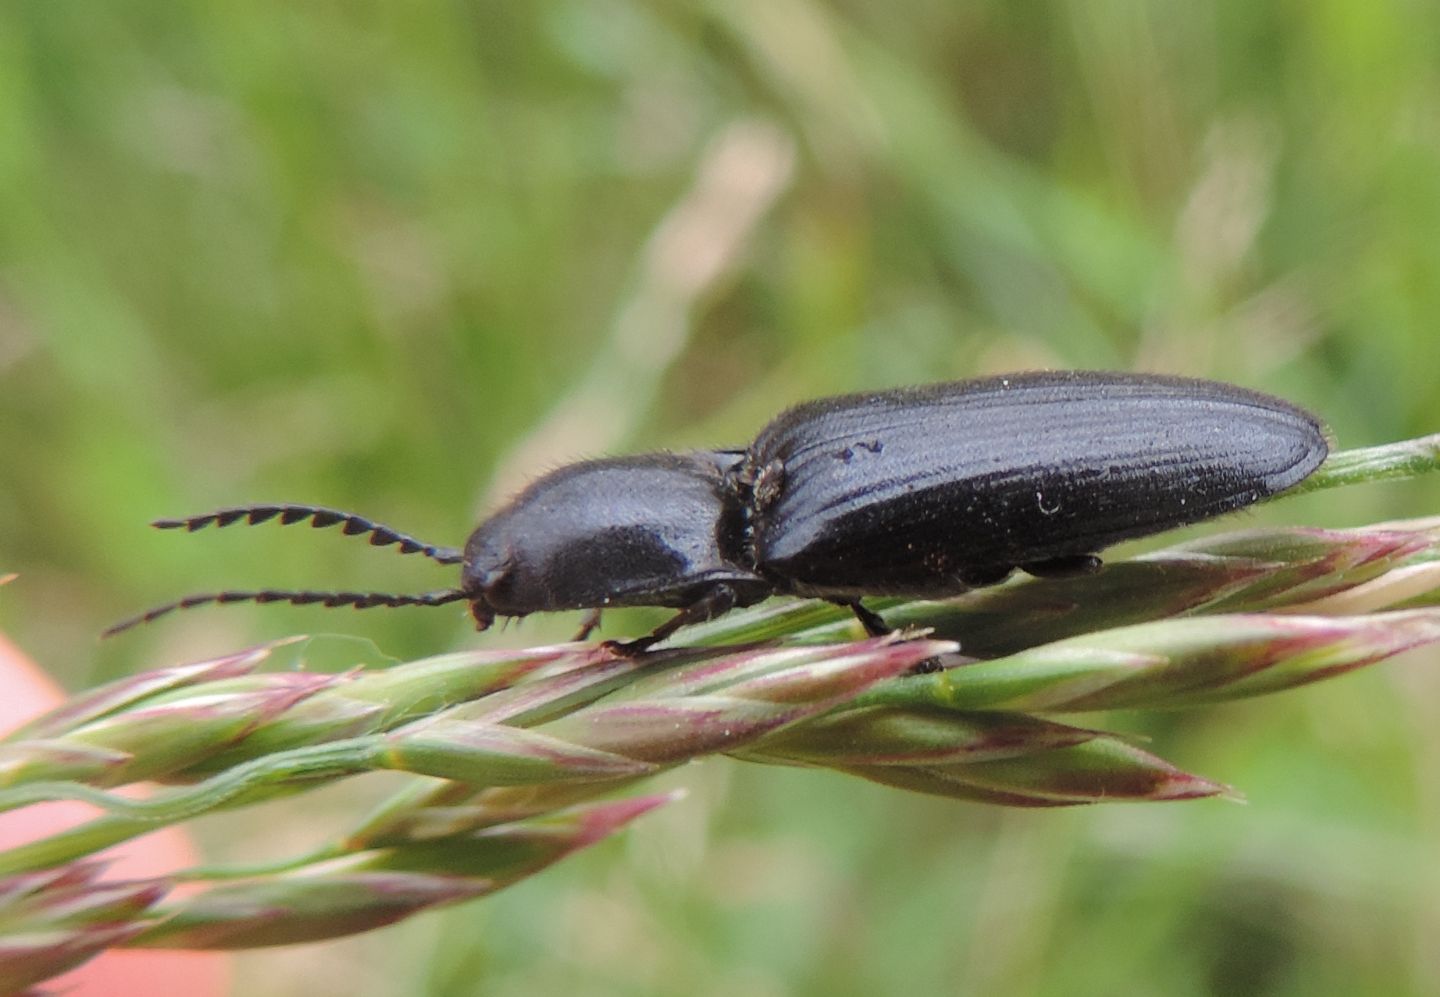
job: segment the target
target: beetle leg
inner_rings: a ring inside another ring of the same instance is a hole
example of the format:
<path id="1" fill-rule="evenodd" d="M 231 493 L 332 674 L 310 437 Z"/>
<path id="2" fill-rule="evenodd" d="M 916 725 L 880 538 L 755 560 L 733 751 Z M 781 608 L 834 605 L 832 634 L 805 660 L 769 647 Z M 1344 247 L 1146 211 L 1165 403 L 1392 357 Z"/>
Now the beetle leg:
<path id="1" fill-rule="evenodd" d="M 1007 565 L 962 568 L 958 573 L 959 580 L 968 589 L 987 587 L 999 584 L 1007 579 L 1013 571 L 1013 566 Z"/>
<path id="2" fill-rule="evenodd" d="M 827 601 L 848 608 L 855 614 L 868 636 L 874 638 L 888 635 L 894 632 L 879 614 L 863 606 L 859 599 L 849 600 L 833 599 Z M 938 656 L 922 660 L 910 669 L 910 674 L 923 674 L 941 671 L 945 668 Z"/>
<path id="3" fill-rule="evenodd" d="M 577 642 L 582 642 L 588 639 L 589 637 L 600 624 L 602 611 L 599 607 L 588 610 L 583 618 L 579 629 L 573 640 Z"/>
<path id="4" fill-rule="evenodd" d="M 687 606 L 646 636 L 629 641 L 606 641 L 603 646 L 609 650 L 623 657 L 636 657 L 684 626 L 709 620 L 728 612 L 736 605 L 737 595 L 729 584 L 717 584 L 694 602 Z"/>
<path id="5" fill-rule="evenodd" d="M 879 614 L 863 606 L 859 599 L 833 599 L 833 603 L 850 609 L 870 637 L 884 636 L 893 632 Z"/>
<path id="6" fill-rule="evenodd" d="M 1033 576 L 1041 578 L 1072 578 L 1094 574 L 1100 570 L 1102 562 L 1098 556 L 1091 554 L 1082 554 L 1057 557 L 1021 564 L 1021 569 Z"/>

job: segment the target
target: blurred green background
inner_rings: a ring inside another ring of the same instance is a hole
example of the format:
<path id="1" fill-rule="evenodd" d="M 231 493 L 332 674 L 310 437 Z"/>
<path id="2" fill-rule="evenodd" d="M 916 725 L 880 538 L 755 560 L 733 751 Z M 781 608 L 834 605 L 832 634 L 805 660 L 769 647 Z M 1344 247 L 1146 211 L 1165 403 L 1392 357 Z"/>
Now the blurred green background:
<path id="1" fill-rule="evenodd" d="M 1324 414 L 1342 445 L 1367 445 L 1440 430 L 1440 13 L 1421 3 L 817 2 L 806 0 L 667 2 L 196 4 L 15 0 L 0 12 L 0 568 L 22 576 L 0 593 L 0 626 L 72 688 L 298 631 L 356 634 L 397 659 L 463 646 L 563 639 L 577 621 L 545 618 L 477 638 L 456 609 L 357 614 L 277 607 L 195 611 L 97 646 L 100 628 L 158 600 L 228 584 L 419 590 L 450 585 L 450 574 L 323 533 L 259 528 L 186 537 L 147 531 L 148 519 L 248 501 L 293 500 L 352 508 L 440 543 L 460 543 L 478 516 L 528 475 L 588 453 L 741 443 L 786 403 L 816 395 L 1038 366 L 1118 367 L 1218 377 L 1282 394 Z M 1431 994 L 1440 989 L 1440 661 L 1431 653 L 1273 699 L 1163 717 L 1113 718 L 1176 764 L 1235 785 L 1251 800 L 1018 813 L 918 797 L 821 774 L 709 762 L 672 775 L 691 795 L 610 842 L 494 898 L 361 939 L 241 957 L 239 994 L 501 994 Z M 1433 479 L 1308 496 L 1230 520 L 1343 526 L 1440 511 Z M 330 811 L 277 807 L 198 826 L 213 854 L 237 859 L 355 810 L 344 792 Z M 641 612 L 608 620 L 608 634 L 635 633 L 657 618 Z"/>

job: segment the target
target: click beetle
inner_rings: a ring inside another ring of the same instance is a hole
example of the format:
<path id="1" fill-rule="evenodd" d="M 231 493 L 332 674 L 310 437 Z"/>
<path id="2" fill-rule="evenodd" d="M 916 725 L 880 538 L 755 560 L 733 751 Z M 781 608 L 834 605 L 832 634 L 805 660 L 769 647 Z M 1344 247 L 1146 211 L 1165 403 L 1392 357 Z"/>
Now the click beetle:
<path id="1" fill-rule="evenodd" d="M 177 609 L 210 603 L 279 601 L 360 607 L 468 603 L 478 630 L 496 619 L 571 608 L 589 610 L 577 639 L 589 637 L 605 607 L 662 605 L 679 611 L 647 636 L 612 647 L 637 654 L 682 627 L 779 594 L 824 599 L 849 607 L 870 634 L 887 632 L 883 619 L 860 602 L 870 594 L 937 598 L 1000 582 L 1017 569 L 1045 578 L 1098 571 L 1099 552 L 1110 545 L 1234 511 L 1292 486 L 1313 472 L 1329 453 L 1323 426 L 1312 414 L 1273 396 L 1217 382 L 1156 375 L 1071 371 L 1028 373 L 821 399 L 793 407 L 776 418 L 745 449 L 658 453 L 572 463 L 540 477 L 477 527 L 462 550 L 431 545 L 354 514 L 293 504 L 245 506 L 153 525 L 189 529 L 273 520 L 331 526 L 462 568 L 458 587 L 420 594 L 265 589 L 192 595 L 110 628 L 108 635 Z"/>

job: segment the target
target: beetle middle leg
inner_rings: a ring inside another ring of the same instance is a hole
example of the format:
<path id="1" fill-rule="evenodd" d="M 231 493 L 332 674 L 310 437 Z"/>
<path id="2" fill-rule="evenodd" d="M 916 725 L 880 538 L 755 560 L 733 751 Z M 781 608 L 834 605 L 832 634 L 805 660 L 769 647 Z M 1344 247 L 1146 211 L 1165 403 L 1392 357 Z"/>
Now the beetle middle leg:
<path id="1" fill-rule="evenodd" d="M 689 605 L 685 607 L 646 636 L 628 641 L 606 641 L 602 646 L 623 657 L 636 657 L 684 626 L 706 621 L 724 614 L 737 606 L 738 597 L 733 587 L 724 583 L 715 585 Z"/>
<path id="2" fill-rule="evenodd" d="M 827 600 L 850 609 L 855 615 L 868 635 L 873 638 L 885 636 L 894 632 L 879 614 L 862 605 L 859 599 L 846 600 L 840 599 Z M 943 670 L 944 666 L 939 657 L 932 657 L 920 661 L 910 669 L 910 674 L 926 674 Z"/>
<path id="3" fill-rule="evenodd" d="M 859 599 L 833 599 L 828 601 L 851 610 L 869 637 L 885 636 L 893 632 L 893 628 L 889 627 L 880 615 L 864 606 Z"/>

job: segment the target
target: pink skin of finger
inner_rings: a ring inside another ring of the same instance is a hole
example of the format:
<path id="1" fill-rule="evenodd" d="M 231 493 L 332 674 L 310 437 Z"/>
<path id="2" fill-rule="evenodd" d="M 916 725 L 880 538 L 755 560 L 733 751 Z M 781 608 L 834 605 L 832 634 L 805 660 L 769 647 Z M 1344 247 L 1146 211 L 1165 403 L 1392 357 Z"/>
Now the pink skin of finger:
<path id="1" fill-rule="evenodd" d="M 107 951 L 74 970 L 44 983 L 41 989 L 74 997 L 138 997 L 172 993 L 200 997 L 219 997 L 230 992 L 231 959 L 222 953 L 135 949 Z M 0 735 L 65 700 L 62 689 L 1 634 L 0 639 Z M 100 857 L 108 862 L 105 878 L 111 880 L 147 878 L 195 865 L 199 859 L 193 845 L 180 828 L 168 827 L 102 852 Z M 36 805 L 0 814 L 0 851 L 36 840 L 96 817 L 97 809 L 78 802 L 59 802 Z"/>

